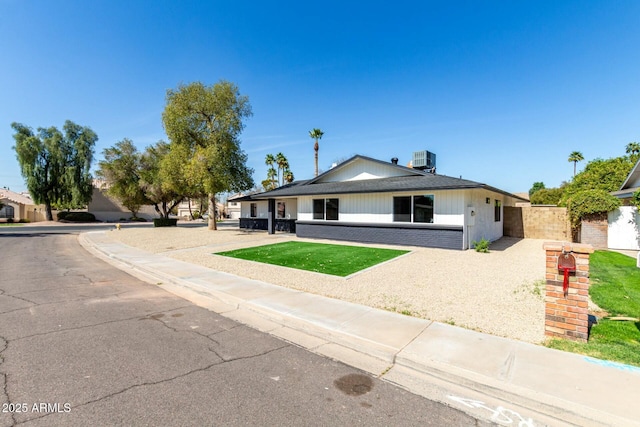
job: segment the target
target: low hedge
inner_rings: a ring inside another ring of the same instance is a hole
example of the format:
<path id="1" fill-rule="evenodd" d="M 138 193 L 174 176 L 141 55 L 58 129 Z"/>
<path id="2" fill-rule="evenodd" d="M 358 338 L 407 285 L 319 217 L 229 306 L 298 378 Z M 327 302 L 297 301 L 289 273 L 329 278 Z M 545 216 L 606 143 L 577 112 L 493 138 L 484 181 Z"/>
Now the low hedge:
<path id="1" fill-rule="evenodd" d="M 89 212 L 68 212 L 64 211 L 57 214 L 59 222 L 62 220 L 68 222 L 95 222 L 96 220 L 95 215 Z"/>
<path id="2" fill-rule="evenodd" d="M 177 219 L 173 218 L 155 218 L 153 219 L 154 227 L 166 227 L 177 226 Z"/>

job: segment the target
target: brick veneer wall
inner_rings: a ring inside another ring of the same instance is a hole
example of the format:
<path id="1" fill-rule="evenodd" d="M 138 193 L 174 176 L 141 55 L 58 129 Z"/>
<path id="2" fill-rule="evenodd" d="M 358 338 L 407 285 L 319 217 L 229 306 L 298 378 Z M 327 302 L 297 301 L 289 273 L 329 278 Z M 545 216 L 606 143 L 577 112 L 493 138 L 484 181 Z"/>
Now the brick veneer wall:
<path id="1" fill-rule="evenodd" d="M 529 206 L 527 207 L 504 207 L 504 235 L 513 237 L 524 238 L 544 239 L 566 241 L 571 240 L 571 231 L 566 207 L 544 206 Z"/>
<path id="2" fill-rule="evenodd" d="M 589 245 L 572 243 L 547 242 L 542 246 L 546 252 L 546 284 L 545 307 L 545 336 L 558 337 L 578 341 L 586 342 L 588 338 L 589 261 L 589 256 L 593 251 L 593 247 Z M 572 254 L 576 260 L 576 272 L 571 274 L 569 278 L 569 286 L 567 298 L 564 296 L 563 285 L 563 271 L 558 270 L 558 258 L 563 255 L 563 250 Z"/>
<path id="3" fill-rule="evenodd" d="M 596 248 L 608 248 L 608 217 L 606 213 L 602 214 L 593 215 L 583 218 L 581 223 L 580 242 L 584 244 L 589 244 Z"/>

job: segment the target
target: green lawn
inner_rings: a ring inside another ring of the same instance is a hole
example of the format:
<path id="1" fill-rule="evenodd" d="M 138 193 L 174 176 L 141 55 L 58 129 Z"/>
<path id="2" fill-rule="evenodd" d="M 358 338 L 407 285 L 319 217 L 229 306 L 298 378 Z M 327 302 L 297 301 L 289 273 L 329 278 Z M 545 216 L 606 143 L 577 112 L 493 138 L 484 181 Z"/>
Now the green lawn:
<path id="1" fill-rule="evenodd" d="M 640 269 L 636 267 L 636 259 L 615 252 L 605 251 L 596 251 L 590 257 L 590 295 L 594 303 L 609 313 L 609 317 L 623 317 L 640 318 Z M 598 323 L 592 327 L 589 343 L 578 343 L 556 339 L 549 342 L 549 347 L 588 355 L 594 357 L 633 365 L 640 366 L 640 321 L 617 321 L 605 319 L 600 319 Z"/>
<path id="2" fill-rule="evenodd" d="M 15 226 L 23 226 L 26 224 L 22 223 L 16 223 L 18 222 L 13 223 L 9 223 L 3 222 L 4 223 L 0 223 L 0 226 L 8 227 Z"/>
<path id="3" fill-rule="evenodd" d="M 367 268 L 409 252 L 410 251 L 351 246 L 302 242 L 284 242 L 256 247 L 217 253 L 219 255 L 293 268 L 344 277 Z"/>

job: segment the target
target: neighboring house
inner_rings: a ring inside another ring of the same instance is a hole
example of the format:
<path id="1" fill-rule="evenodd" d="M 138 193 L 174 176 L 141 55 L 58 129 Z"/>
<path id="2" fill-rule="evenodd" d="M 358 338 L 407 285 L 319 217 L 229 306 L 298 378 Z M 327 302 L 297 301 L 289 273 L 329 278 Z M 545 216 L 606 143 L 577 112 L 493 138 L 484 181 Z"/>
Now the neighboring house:
<path id="1" fill-rule="evenodd" d="M 226 214 L 227 218 L 235 220 L 239 219 L 241 216 L 241 199 L 246 196 L 241 193 L 237 193 L 227 198 L 226 210 Z"/>
<path id="2" fill-rule="evenodd" d="M 300 237 L 333 239 L 350 241 L 458 249 L 466 249 L 472 246 L 472 242 L 485 238 L 493 242 L 503 236 L 503 206 L 513 206 L 522 198 L 482 183 L 440 175 L 398 165 L 396 160 L 390 163 L 363 156 L 357 155 L 311 180 L 295 182 L 271 191 L 247 196 L 242 199 L 240 228 L 266 229 L 271 233 L 278 231 L 293 231 Z"/>
<path id="3" fill-rule="evenodd" d="M 201 206 L 199 201 L 195 200 L 185 199 L 177 206 L 177 215 L 179 218 L 190 219 L 193 212 L 199 212 L 201 216 L 207 214 L 208 214 L 208 204 L 204 204 L 202 213 L 200 212 Z M 216 213 L 220 219 L 225 213 L 225 208 L 223 204 L 216 202 Z"/>
<path id="4" fill-rule="evenodd" d="M 610 194 L 621 199 L 623 206 L 616 210 L 608 213 L 607 246 L 611 249 L 640 250 L 640 215 L 637 208 L 633 206 L 629 203 L 634 192 L 640 190 L 640 159 L 632 169 L 625 181 L 619 190 Z"/>
<path id="5" fill-rule="evenodd" d="M 96 216 L 97 221 L 113 222 L 127 220 L 132 216 L 130 211 L 125 207 L 115 198 L 106 193 L 106 183 L 102 180 L 94 180 L 93 185 L 93 190 L 92 199 L 88 205 L 87 210 Z M 137 215 L 140 218 L 148 220 L 159 217 L 152 205 L 146 205 L 141 207 Z"/>
<path id="6" fill-rule="evenodd" d="M 17 193 L 4 188 L 0 188 L 0 202 L 4 206 L 0 210 L 0 221 L 5 222 L 10 219 L 16 222 L 23 220 L 32 222 L 43 221 L 46 219 L 44 206 L 35 204 L 28 193 Z"/>

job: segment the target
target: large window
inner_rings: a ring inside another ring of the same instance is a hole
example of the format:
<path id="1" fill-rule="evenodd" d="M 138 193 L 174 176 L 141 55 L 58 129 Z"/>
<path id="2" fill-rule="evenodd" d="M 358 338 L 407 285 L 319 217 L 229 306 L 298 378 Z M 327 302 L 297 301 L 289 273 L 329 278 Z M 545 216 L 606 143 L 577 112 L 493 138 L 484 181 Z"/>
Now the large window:
<path id="1" fill-rule="evenodd" d="M 316 220 L 323 220 L 324 218 L 324 212 L 325 204 L 324 199 L 314 199 L 313 202 L 313 219 Z"/>
<path id="2" fill-rule="evenodd" d="M 339 210 L 339 199 L 335 198 L 330 199 L 313 199 L 313 219 L 318 220 L 338 220 Z"/>
<path id="3" fill-rule="evenodd" d="M 393 198 L 393 222 L 434 223 L 434 195 L 420 195 L 418 196 L 402 196 Z"/>
<path id="4" fill-rule="evenodd" d="M 326 220 L 338 220 L 339 204 L 339 199 L 335 198 L 336 199 L 326 199 Z"/>
<path id="5" fill-rule="evenodd" d="M 257 203 L 251 203 L 250 206 L 250 217 L 254 218 L 257 217 Z"/>
<path id="6" fill-rule="evenodd" d="M 428 223 L 433 223 L 434 217 L 434 195 L 424 195 L 422 196 L 414 196 L 413 199 L 414 204 L 413 213 L 413 222 Z"/>
<path id="7" fill-rule="evenodd" d="M 0 209 L 0 218 L 14 218 L 14 207 L 9 205 L 6 205 Z"/>
<path id="8" fill-rule="evenodd" d="M 411 222 L 411 196 L 404 196 L 402 197 L 394 197 L 393 200 L 393 222 Z"/>
<path id="9" fill-rule="evenodd" d="M 285 204 L 285 202 L 277 202 L 276 218 L 280 219 L 284 219 L 286 215 Z"/>

